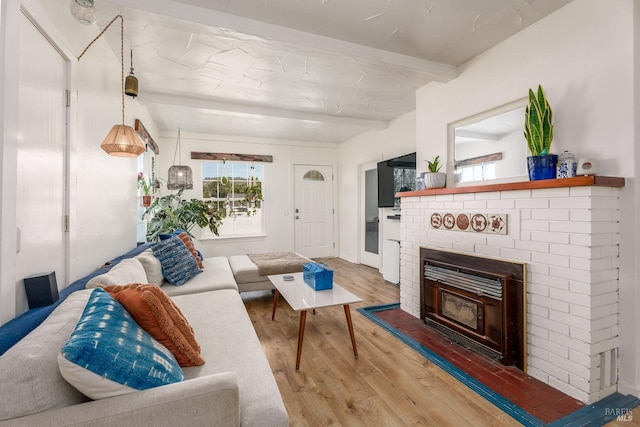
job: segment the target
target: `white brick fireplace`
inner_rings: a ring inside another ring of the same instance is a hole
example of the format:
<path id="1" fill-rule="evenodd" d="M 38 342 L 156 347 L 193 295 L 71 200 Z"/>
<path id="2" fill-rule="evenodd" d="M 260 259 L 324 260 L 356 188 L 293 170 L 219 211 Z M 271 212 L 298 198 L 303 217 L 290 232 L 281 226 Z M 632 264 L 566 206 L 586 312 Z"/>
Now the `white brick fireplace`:
<path id="1" fill-rule="evenodd" d="M 560 180 L 550 180 L 548 184 L 526 183 L 401 193 L 401 280 L 400 285 L 401 309 L 420 318 L 420 269 L 419 248 L 423 246 L 527 263 L 526 304 L 526 373 L 588 404 L 616 391 L 618 335 L 618 298 L 619 188 L 625 180 L 608 181 L 602 177 L 582 177 L 564 181 L 565 187 L 555 187 Z M 429 224 L 432 213 L 471 213 L 506 214 L 508 225 L 507 235 L 503 235 L 435 229 Z"/>

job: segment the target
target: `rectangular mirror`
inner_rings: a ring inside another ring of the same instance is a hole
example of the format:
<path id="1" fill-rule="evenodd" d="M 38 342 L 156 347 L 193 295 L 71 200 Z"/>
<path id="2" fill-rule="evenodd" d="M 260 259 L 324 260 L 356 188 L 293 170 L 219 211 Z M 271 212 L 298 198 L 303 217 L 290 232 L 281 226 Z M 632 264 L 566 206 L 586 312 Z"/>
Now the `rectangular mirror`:
<path id="1" fill-rule="evenodd" d="M 527 155 L 527 145 L 523 134 L 524 120 L 524 113 L 527 99 L 524 98 L 449 124 L 448 129 L 448 150 L 447 181 L 449 186 L 480 185 L 492 183 L 524 181 L 528 179 L 526 159 Z"/>

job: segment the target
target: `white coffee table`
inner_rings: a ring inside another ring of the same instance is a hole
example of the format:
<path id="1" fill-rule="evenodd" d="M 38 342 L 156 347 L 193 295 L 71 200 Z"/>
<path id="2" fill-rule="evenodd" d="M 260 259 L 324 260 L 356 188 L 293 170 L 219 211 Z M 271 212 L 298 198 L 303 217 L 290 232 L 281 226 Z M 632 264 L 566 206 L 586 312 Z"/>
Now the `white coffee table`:
<path id="1" fill-rule="evenodd" d="M 296 365 L 296 371 L 300 370 L 299 369 L 306 319 L 307 311 L 330 306 L 343 305 L 351 340 L 355 358 L 358 358 L 357 349 L 350 310 L 350 304 L 362 301 L 360 298 L 338 285 L 334 281 L 332 289 L 316 291 L 304 282 L 303 277 L 303 273 L 297 273 L 274 275 L 267 276 L 275 288 L 272 315 L 274 321 L 277 305 L 281 294 L 294 311 L 300 311 L 300 317 Z M 287 281 L 282 278 L 285 276 L 293 276 L 293 280 Z"/>

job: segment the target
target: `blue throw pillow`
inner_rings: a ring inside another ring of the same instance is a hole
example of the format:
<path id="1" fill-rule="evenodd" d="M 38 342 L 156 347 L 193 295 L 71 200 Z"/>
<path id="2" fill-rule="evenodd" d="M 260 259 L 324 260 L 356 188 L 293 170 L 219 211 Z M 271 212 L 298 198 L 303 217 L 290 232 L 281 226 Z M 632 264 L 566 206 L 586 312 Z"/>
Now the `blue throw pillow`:
<path id="1" fill-rule="evenodd" d="M 202 272 L 195 258 L 186 246 L 178 236 L 173 236 L 168 239 L 160 241 L 151 247 L 155 257 L 161 262 L 164 277 L 172 284 L 178 286 L 183 284 L 191 278 Z"/>
<path id="2" fill-rule="evenodd" d="M 184 232 L 185 233 L 189 236 L 189 238 L 193 241 L 187 232 L 180 228 L 173 233 L 169 234 L 160 234 L 159 237 L 160 241 L 166 240 L 174 236 L 176 236 Z M 198 250 L 196 250 L 198 256 L 201 262 L 204 260 L 203 254 Z"/>
<path id="3" fill-rule="evenodd" d="M 186 232 L 182 229 L 180 228 L 175 231 L 176 232 L 171 233 L 161 234 L 160 233 L 159 238 L 162 242 L 162 240 L 166 240 L 174 236 L 176 236 L 183 232 Z"/>
<path id="4" fill-rule="evenodd" d="M 69 339 L 60 351 L 58 362 L 62 376 L 77 389 L 91 399 L 100 399 L 177 382 L 184 380 L 184 375 L 172 353 L 165 347 L 154 339 L 142 328 L 138 325 L 124 307 L 101 288 L 96 288 L 92 292 L 81 316 Z"/>

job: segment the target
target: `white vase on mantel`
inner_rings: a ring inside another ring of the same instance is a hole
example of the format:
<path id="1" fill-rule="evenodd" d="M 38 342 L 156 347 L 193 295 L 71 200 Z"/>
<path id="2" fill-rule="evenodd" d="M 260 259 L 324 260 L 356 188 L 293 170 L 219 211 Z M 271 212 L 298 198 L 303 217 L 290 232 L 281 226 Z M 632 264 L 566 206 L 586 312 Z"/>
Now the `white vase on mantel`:
<path id="1" fill-rule="evenodd" d="M 446 184 L 446 173 L 437 173 L 425 172 L 421 174 L 423 179 L 424 187 L 425 189 L 440 188 L 444 188 Z"/>

